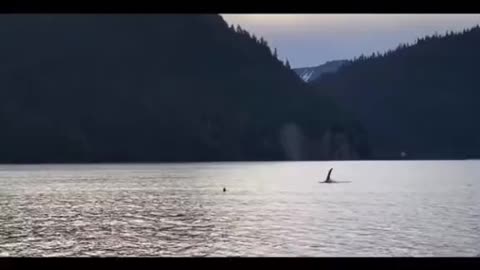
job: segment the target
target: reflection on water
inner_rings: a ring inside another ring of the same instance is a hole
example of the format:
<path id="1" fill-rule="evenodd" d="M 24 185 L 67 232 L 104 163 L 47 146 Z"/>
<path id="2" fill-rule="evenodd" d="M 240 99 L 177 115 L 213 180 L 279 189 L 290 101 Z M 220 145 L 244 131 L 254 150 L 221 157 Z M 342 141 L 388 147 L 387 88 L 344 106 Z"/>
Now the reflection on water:
<path id="1" fill-rule="evenodd" d="M 480 161 L 423 161 L 419 162 L 266 162 L 140 165 L 62 165 L 0 166 L 0 256 L 475 256 L 480 253 Z M 319 184 L 333 166 L 332 179 L 350 183 L 332 184 Z"/>

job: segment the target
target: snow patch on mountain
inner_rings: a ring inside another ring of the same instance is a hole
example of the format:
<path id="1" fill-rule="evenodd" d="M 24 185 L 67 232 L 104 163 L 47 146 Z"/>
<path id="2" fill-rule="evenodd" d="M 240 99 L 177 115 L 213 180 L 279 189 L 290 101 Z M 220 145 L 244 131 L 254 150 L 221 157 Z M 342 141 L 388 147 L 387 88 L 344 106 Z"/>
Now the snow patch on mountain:
<path id="1" fill-rule="evenodd" d="M 321 65 L 314 67 L 297 68 L 293 70 L 300 76 L 300 78 L 303 80 L 307 83 L 320 78 L 323 74 L 336 72 L 339 68 L 348 62 L 347 60 L 337 60 L 333 61 L 329 61 Z"/>

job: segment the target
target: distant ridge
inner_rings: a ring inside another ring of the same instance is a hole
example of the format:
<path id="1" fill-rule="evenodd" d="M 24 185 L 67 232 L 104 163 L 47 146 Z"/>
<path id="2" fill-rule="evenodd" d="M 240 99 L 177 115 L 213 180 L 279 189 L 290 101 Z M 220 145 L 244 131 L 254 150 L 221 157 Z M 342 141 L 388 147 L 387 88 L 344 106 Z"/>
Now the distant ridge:
<path id="1" fill-rule="evenodd" d="M 323 74 L 328 73 L 332 73 L 336 72 L 339 68 L 348 62 L 347 60 L 335 60 L 333 61 L 329 61 L 321 65 L 313 67 L 312 67 L 297 68 L 293 70 L 299 75 L 302 80 L 306 82 L 310 82 L 314 80 L 319 79 Z"/>
<path id="2" fill-rule="evenodd" d="M 310 85 L 317 88 L 317 92 L 330 96 L 342 107 L 356 116 L 367 131 L 372 150 L 372 158 L 379 159 L 400 158 L 402 152 L 408 152 L 408 159 L 472 159 L 480 157 L 480 123 L 478 119 L 480 112 L 480 80 L 478 68 L 480 61 L 480 27 L 476 26 L 459 32 L 449 32 L 443 35 L 437 34 L 420 38 L 414 43 L 409 45 L 401 44 L 395 49 L 382 54 L 376 53 L 370 56 L 361 56 L 333 74 L 310 81 Z"/>

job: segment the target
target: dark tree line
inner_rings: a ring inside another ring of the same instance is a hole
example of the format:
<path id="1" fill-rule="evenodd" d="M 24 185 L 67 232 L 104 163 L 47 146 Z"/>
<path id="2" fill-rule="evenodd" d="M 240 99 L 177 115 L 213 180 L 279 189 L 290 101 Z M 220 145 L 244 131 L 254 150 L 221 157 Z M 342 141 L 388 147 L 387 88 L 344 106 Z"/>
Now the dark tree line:
<path id="1" fill-rule="evenodd" d="M 449 32 L 444 35 L 437 34 L 420 38 L 412 45 L 402 44 L 396 49 L 381 54 L 377 53 L 368 57 L 362 56 L 349 62 L 336 73 L 327 75 L 312 83 L 321 93 L 330 95 L 344 108 L 356 115 L 368 132 L 375 158 L 398 158 L 401 151 L 406 151 L 410 158 L 442 159 L 457 158 L 478 158 L 480 154 L 480 125 L 477 118 L 480 114 L 480 79 L 478 69 L 480 61 L 480 28 L 477 26 L 457 33 Z"/>
<path id="2" fill-rule="evenodd" d="M 332 101 L 315 93 L 278 59 L 263 38 L 258 38 L 239 27 L 230 26 L 218 15 L 4 15 L 0 19 L 0 162 L 82 162 L 252 160 L 280 160 L 288 158 L 279 139 L 282 127 L 287 123 L 297 123 L 308 138 L 320 138 L 329 129 L 340 130 L 349 136 L 354 149 L 366 149 L 364 140 L 356 136 L 360 129 L 350 117 L 338 109 Z"/>

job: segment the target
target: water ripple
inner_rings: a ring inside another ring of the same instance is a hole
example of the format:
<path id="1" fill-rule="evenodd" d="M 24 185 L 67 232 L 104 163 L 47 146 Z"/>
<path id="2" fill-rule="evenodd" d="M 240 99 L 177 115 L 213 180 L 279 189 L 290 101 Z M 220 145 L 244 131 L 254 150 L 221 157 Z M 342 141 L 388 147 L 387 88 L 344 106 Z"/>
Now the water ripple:
<path id="1" fill-rule="evenodd" d="M 470 168 L 461 188 L 451 185 L 448 173 L 455 170 L 455 164 L 447 166 L 449 170 L 441 171 L 445 164 L 436 168 L 442 172 L 431 171 L 431 177 L 435 182 L 423 174 L 412 180 L 401 175 L 411 164 L 388 162 L 375 165 L 377 174 L 372 176 L 371 163 L 335 163 L 336 171 L 356 173 L 351 175 L 341 175 L 343 179 L 357 180 L 341 186 L 313 185 L 308 179 L 318 179 L 318 172 L 332 166 L 331 162 L 288 163 L 234 163 L 195 165 L 106 165 L 101 167 L 76 165 L 45 167 L 9 167 L 0 170 L 0 256 L 478 256 L 480 248 L 480 214 L 479 184 L 475 176 L 480 176 L 480 166 Z M 416 169 L 433 165 L 421 163 Z M 399 176 L 391 181 L 391 174 Z M 229 191 L 221 192 L 224 185 Z"/>

